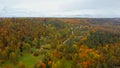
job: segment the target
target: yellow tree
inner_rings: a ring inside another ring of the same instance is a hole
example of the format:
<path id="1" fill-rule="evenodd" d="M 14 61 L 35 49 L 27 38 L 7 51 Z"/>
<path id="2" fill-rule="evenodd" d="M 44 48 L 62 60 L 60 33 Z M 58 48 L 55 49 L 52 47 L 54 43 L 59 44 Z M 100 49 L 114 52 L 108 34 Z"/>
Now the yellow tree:
<path id="1" fill-rule="evenodd" d="M 16 63 L 17 56 L 16 55 L 14 52 L 11 52 L 9 56 L 9 58 L 12 63 Z"/>
<path id="2" fill-rule="evenodd" d="M 23 62 L 19 62 L 18 64 L 18 68 L 26 68 L 24 63 Z"/>

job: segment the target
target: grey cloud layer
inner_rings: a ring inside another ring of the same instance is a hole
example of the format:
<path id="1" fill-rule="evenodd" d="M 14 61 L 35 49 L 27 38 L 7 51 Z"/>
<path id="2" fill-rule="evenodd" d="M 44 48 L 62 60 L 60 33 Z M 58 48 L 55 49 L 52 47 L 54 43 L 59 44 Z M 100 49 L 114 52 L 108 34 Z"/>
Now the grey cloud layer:
<path id="1" fill-rule="evenodd" d="M 37 17 L 35 16 L 39 17 L 44 16 L 42 17 L 47 16 L 45 17 L 49 16 L 53 17 L 58 16 L 79 16 L 83 17 L 81 16 L 96 17 L 120 17 L 120 6 L 119 8 L 120 4 L 120 0 L 0 0 L 0 16 L 3 17 L 17 17 L 26 16 Z"/>

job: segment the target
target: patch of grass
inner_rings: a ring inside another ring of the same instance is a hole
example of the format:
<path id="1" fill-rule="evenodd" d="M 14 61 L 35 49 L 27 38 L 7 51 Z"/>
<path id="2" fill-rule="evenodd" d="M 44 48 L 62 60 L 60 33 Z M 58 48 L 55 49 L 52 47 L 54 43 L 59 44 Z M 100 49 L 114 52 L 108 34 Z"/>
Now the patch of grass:
<path id="1" fill-rule="evenodd" d="M 12 63 L 8 60 L 7 61 L 6 60 L 4 64 L 1 65 L 3 66 L 0 66 L 0 68 L 5 68 L 7 66 L 11 68 L 17 68 L 17 65 L 16 65 Z"/>
<path id="2" fill-rule="evenodd" d="M 41 55 L 37 56 L 33 56 L 32 54 L 28 53 L 24 53 L 22 57 L 21 55 L 18 60 L 18 63 L 21 62 L 23 62 L 25 64 L 26 68 L 33 68 L 34 64 L 38 62 L 41 58 Z M 14 64 L 12 63 L 8 60 L 9 61 L 5 61 L 4 65 L 3 63 L 1 67 L 0 65 L 0 68 L 5 68 L 7 66 L 11 68 L 18 68 L 17 65 L 19 64 Z"/>
<path id="3" fill-rule="evenodd" d="M 34 56 L 31 54 L 25 54 L 19 58 L 19 61 L 23 62 L 26 66 L 26 68 L 33 68 L 34 64 L 40 60 L 41 56 L 40 55 L 38 56 Z"/>

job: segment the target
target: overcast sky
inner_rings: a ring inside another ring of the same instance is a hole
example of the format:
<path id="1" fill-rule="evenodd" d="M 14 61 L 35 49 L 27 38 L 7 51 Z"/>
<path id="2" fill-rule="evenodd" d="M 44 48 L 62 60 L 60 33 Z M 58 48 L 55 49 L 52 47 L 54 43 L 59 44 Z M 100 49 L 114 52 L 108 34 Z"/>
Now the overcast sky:
<path id="1" fill-rule="evenodd" d="M 120 17 L 120 0 L 0 0 L 0 17 Z"/>

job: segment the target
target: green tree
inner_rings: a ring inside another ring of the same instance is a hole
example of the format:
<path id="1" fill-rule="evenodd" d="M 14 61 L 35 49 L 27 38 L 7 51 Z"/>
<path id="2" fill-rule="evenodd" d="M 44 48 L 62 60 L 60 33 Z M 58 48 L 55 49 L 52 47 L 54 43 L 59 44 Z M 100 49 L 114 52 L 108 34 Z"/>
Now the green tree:
<path id="1" fill-rule="evenodd" d="M 16 63 L 17 59 L 17 57 L 15 53 L 16 52 L 11 52 L 9 56 L 9 58 L 12 63 Z"/>
<path id="2" fill-rule="evenodd" d="M 3 59 L 7 59 L 8 57 L 7 51 L 5 49 L 2 53 L 2 57 Z"/>
<path id="3" fill-rule="evenodd" d="M 31 47 L 29 43 L 23 43 L 23 50 L 26 52 L 30 52 L 31 51 Z"/>

